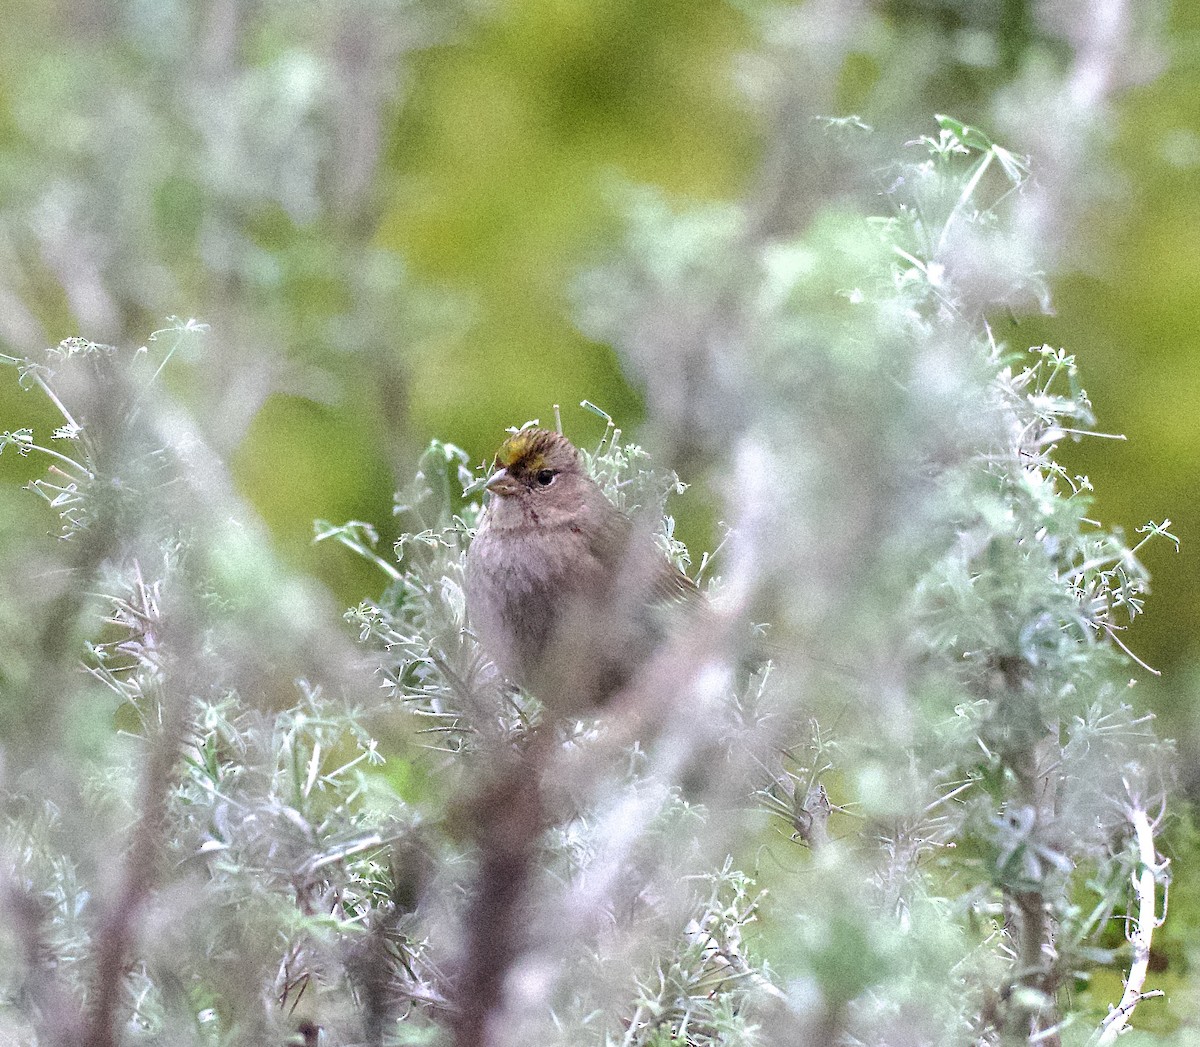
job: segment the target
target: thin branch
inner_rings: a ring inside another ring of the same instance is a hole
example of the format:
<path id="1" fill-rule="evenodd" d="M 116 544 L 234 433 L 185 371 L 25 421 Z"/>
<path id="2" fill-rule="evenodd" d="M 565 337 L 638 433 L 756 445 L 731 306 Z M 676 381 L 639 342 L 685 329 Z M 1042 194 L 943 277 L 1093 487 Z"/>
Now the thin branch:
<path id="1" fill-rule="evenodd" d="M 1101 621 L 1099 623 L 1105 630 L 1111 640 L 1131 659 L 1145 670 L 1156 676 L 1162 676 L 1161 671 L 1154 668 L 1137 656 L 1119 637 L 1116 632 L 1116 628 L 1108 623 Z"/>
<path id="2" fill-rule="evenodd" d="M 115 1047 L 120 1041 L 116 1026 L 128 960 L 142 929 L 142 915 L 157 881 L 157 867 L 161 854 L 171 788 L 181 752 L 186 719 L 186 700 L 167 683 L 168 673 L 156 668 L 152 681 L 158 718 L 158 730 L 152 730 L 148 719 L 145 737 L 146 757 L 139 787 L 139 817 L 131 832 L 119 884 L 99 919 L 93 947 L 95 970 L 89 1001 L 86 1042 L 91 1047 Z M 161 610 L 156 597 L 143 581 L 140 564 L 135 563 L 136 587 L 136 618 L 145 652 L 139 657 L 148 665 L 160 649 L 159 620 Z M 132 598 L 128 610 L 135 610 Z"/>
<path id="3" fill-rule="evenodd" d="M 78 430 L 82 428 L 49 385 L 36 371 L 30 371 L 31 375 L 43 392 L 59 411 L 67 423 L 73 428 Z"/>
<path id="4" fill-rule="evenodd" d="M 1125 1028 L 1137 1005 L 1141 1000 L 1151 996 L 1161 996 L 1161 992 L 1142 992 L 1148 972 L 1153 932 L 1163 922 L 1156 916 L 1156 874 L 1166 868 L 1167 860 L 1158 862 L 1154 842 L 1153 827 L 1145 811 L 1135 807 L 1129 814 L 1138 847 L 1139 868 L 1131 878 L 1138 903 L 1138 915 L 1135 929 L 1130 939 L 1133 952 L 1133 959 L 1120 1003 L 1102 1022 L 1101 1028 L 1091 1042 L 1091 1047 L 1110 1047 Z"/>
<path id="5" fill-rule="evenodd" d="M 503 1042 L 501 1025 L 506 1003 L 505 983 L 526 949 L 524 908 L 528 905 L 528 889 L 538 854 L 538 840 L 546 822 L 540 784 L 544 765 L 554 745 L 553 725 L 544 725 L 524 751 L 489 784 L 483 787 L 472 811 L 479 864 L 474 880 L 474 893 L 463 920 L 463 942 L 449 986 L 450 1003 L 449 1022 L 455 1047 L 488 1047 Z"/>
<path id="6" fill-rule="evenodd" d="M 173 767 L 178 754 L 181 717 L 173 712 L 159 737 L 148 739 L 150 750 L 141 787 L 141 815 L 134 829 L 117 893 L 100 920 L 95 941 L 95 975 L 89 1019 L 88 1043 L 95 1047 L 113 1047 L 117 1044 L 116 1021 L 129 954 L 138 938 L 143 910 L 156 882 L 155 867 L 162 845 L 162 835 Z"/>
<path id="7" fill-rule="evenodd" d="M 16 882 L 0 883 L 0 909 L 7 918 L 7 924 L 20 946 L 26 969 L 23 989 L 42 1017 L 42 1031 L 49 1046 L 77 1043 L 81 1030 L 81 1013 L 78 1002 L 58 973 L 58 965 L 46 941 L 45 916 L 36 897 Z"/>

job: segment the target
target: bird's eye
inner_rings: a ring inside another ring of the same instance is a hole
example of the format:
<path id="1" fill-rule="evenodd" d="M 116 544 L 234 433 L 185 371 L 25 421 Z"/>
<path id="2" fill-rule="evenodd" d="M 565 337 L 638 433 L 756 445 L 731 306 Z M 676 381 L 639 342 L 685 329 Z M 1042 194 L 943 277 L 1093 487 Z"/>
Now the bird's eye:
<path id="1" fill-rule="evenodd" d="M 549 469 L 543 469 L 538 472 L 535 478 L 537 483 L 541 486 L 549 486 L 553 481 L 556 475 L 556 471 Z"/>

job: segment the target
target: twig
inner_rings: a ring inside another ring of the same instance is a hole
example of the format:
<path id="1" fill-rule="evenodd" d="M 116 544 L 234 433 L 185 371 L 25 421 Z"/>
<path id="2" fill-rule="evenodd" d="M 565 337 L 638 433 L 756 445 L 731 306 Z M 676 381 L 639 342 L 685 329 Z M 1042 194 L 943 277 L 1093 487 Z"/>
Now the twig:
<path id="1" fill-rule="evenodd" d="M 162 844 L 163 826 L 173 767 L 178 753 L 181 716 L 169 711 L 169 720 L 159 737 L 148 739 L 150 750 L 141 787 L 141 815 L 133 831 L 120 885 L 99 922 L 95 944 L 95 975 L 89 1019 L 88 1043 L 96 1047 L 113 1047 L 117 1042 L 116 1021 L 129 953 L 138 937 L 142 913 L 156 881 L 155 867 Z M 178 703 L 180 699 L 174 695 L 170 701 Z"/>
<path id="2" fill-rule="evenodd" d="M 91 1047 L 115 1047 L 118 1043 L 117 1022 L 128 959 L 140 933 L 143 913 L 156 884 L 171 788 L 181 749 L 186 718 L 184 697 L 167 684 L 167 673 L 159 667 L 152 680 L 158 717 L 158 730 L 153 730 L 148 719 L 145 737 L 147 752 L 139 789 L 139 817 L 131 832 L 120 880 L 112 898 L 99 917 L 93 948 L 95 970 L 90 995 L 85 1042 Z M 136 617 L 141 632 L 139 661 L 158 664 L 160 613 L 157 598 L 143 580 L 140 564 L 135 563 L 136 581 Z"/>
<path id="3" fill-rule="evenodd" d="M 82 1029 L 82 1016 L 78 1002 L 58 974 L 55 959 L 47 943 L 44 925 L 45 918 L 36 898 L 16 882 L 0 882 L 0 909 L 21 948 L 26 968 L 24 989 L 42 1017 L 41 1033 L 45 1034 L 48 1047 L 59 1047 L 78 1042 Z"/>
<path id="4" fill-rule="evenodd" d="M 622 1043 L 621 1047 L 633 1047 L 636 1041 L 638 1031 L 645 1019 L 645 1004 L 639 1003 L 633 1015 L 630 1019 Z"/>
<path id="5" fill-rule="evenodd" d="M 1115 627 L 1105 622 L 1101 621 L 1099 624 L 1103 627 L 1111 640 L 1131 659 L 1145 670 L 1156 676 L 1162 676 L 1161 671 L 1154 668 L 1140 658 L 1120 639 L 1115 630 Z"/>
<path id="6" fill-rule="evenodd" d="M 472 812 L 479 859 L 473 894 L 464 918 L 462 947 L 448 988 L 451 1002 L 449 1021 L 455 1047 L 488 1047 L 503 1042 L 501 1022 L 506 1003 L 505 983 L 526 949 L 525 932 L 528 889 L 538 853 L 538 839 L 545 825 L 540 776 L 554 743 L 553 725 L 544 725 L 524 751 L 489 784 L 483 787 Z"/>
<path id="7" fill-rule="evenodd" d="M 59 411 L 68 425 L 77 430 L 82 428 L 49 385 L 36 371 L 31 371 L 32 376 L 43 392 Z"/>
<path id="8" fill-rule="evenodd" d="M 1127 1024 L 1137 1005 L 1145 997 L 1162 995 L 1158 992 L 1142 992 L 1148 971 L 1153 932 L 1163 922 L 1156 916 L 1156 874 L 1166 868 L 1167 860 L 1158 863 L 1154 842 L 1153 828 L 1145 811 L 1135 807 L 1130 813 L 1130 820 L 1134 828 L 1138 851 L 1140 869 L 1131 877 L 1138 902 L 1138 915 L 1135 929 L 1130 939 L 1133 952 L 1133 959 L 1120 1003 L 1103 1021 L 1100 1029 L 1092 1041 L 1091 1047 L 1108 1047 L 1115 1042 Z"/>

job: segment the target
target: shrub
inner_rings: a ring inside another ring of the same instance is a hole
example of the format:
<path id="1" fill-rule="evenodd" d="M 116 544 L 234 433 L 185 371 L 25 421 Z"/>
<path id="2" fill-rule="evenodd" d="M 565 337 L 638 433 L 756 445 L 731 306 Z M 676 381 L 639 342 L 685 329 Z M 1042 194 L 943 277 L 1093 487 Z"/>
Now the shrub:
<path id="1" fill-rule="evenodd" d="M 1120 637 L 1147 590 L 1137 550 L 1170 526 L 1149 523 L 1135 546 L 1089 518 L 1090 484 L 1057 461 L 1057 445 L 1092 429 L 1092 409 L 1067 352 L 997 344 L 985 316 L 998 297 L 1045 293 L 1030 271 L 983 272 L 981 259 L 1019 257 L 1015 215 L 1030 193 L 1027 162 L 946 116 L 883 176 L 885 213 L 867 217 L 844 201 L 794 233 L 779 233 L 748 205 L 679 206 L 647 190 L 627 192 L 628 247 L 576 285 L 581 326 L 617 345 L 647 386 L 657 466 L 610 421 L 587 465 L 623 509 L 658 514 L 664 553 L 702 580 L 712 611 L 670 643 L 610 711 L 561 724 L 491 674 L 465 619 L 463 556 L 480 509 L 477 471 L 459 448 L 435 441 L 395 505 L 406 532 L 390 558 L 364 522 L 316 527 L 380 565 L 387 587 L 349 612 L 356 646 L 311 584 L 284 571 L 188 416 L 161 389 L 159 339 L 132 353 L 78 339 L 62 343 L 44 364 L 17 360 L 19 381 L 48 395 L 65 423 L 47 441 L 27 429 L 5 432 L 0 450 L 46 457 L 50 471 L 32 485 L 60 520 L 55 552 L 30 543 L 5 595 L 5 796 L 2 1024 L 14 1042 L 266 1043 L 293 1036 L 332 1043 L 527 1043 L 1042 1042 L 1099 1023 L 1103 1003 L 1072 991 L 1097 966 L 1124 964 L 1112 931 L 1125 918 L 1134 944 L 1126 1001 L 1105 1023 L 1111 1041 L 1140 996 L 1161 871 L 1152 843 L 1164 800 L 1163 748 L 1119 681 L 1132 657 Z M 728 530 L 716 555 L 692 560 L 664 513 L 680 472 L 703 479 L 723 503 Z M 853 155 L 859 121 L 826 128 Z M 177 340 L 204 335 L 191 321 L 168 329 Z"/>

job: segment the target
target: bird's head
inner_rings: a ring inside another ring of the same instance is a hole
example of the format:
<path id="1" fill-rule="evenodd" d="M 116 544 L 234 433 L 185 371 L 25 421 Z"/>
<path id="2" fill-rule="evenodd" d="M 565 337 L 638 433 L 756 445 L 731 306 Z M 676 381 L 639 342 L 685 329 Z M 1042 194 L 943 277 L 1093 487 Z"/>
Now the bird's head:
<path id="1" fill-rule="evenodd" d="M 501 498 L 524 497 L 549 493 L 557 485 L 568 486 L 563 482 L 584 476 L 577 449 L 567 439 L 557 432 L 541 429 L 525 429 L 511 435 L 502 445 L 495 456 L 494 468 L 485 485 L 486 489 Z"/>

